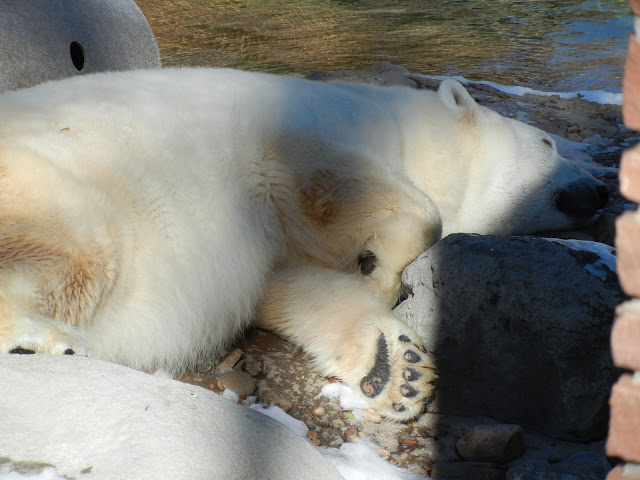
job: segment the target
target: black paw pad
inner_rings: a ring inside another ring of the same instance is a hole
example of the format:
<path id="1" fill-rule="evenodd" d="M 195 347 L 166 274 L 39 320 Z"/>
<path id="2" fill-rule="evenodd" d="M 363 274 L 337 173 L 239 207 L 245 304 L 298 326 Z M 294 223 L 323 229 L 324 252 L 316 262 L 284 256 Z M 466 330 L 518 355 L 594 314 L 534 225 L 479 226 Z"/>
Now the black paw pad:
<path id="1" fill-rule="evenodd" d="M 65 356 L 66 355 L 74 355 L 75 353 L 75 351 L 73 349 L 69 348 L 64 351 Z"/>
<path id="2" fill-rule="evenodd" d="M 21 347 L 17 347 L 9 351 L 10 354 L 35 354 L 35 350 L 25 349 Z"/>
<path id="3" fill-rule="evenodd" d="M 403 378 L 407 381 L 415 381 L 423 375 L 415 369 L 411 368 L 405 368 L 403 371 Z"/>
<path id="4" fill-rule="evenodd" d="M 392 406 L 396 412 L 402 412 L 406 410 L 406 407 L 403 405 L 396 403 L 395 402 Z"/>
<path id="5" fill-rule="evenodd" d="M 377 258 L 373 252 L 369 251 L 364 251 L 360 256 L 358 260 L 358 264 L 359 264 L 361 272 L 363 276 L 370 276 L 376 268 L 377 264 Z"/>
<path id="6" fill-rule="evenodd" d="M 416 352 L 411 350 L 407 350 L 404 354 L 404 358 L 407 362 L 412 363 L 417 363 L 420 361 L 420 357 Z"/>
<path id="7" fill-rule="evenodd" d="M 409 385 L 405 384 L 400 387 L 400 391 L 403 396 L 409 398 L 415 397 L 417 395 L 418 391 Z"/>
<path id="8" fill-rule="evenodd" d="M 361 382 L 361 389 L 366 396 L 370 398 L 374 398 L 382 392 L 390 378 L 390 364 L 388 354 L 387 344 L 384 335 L 381 334 L 378 339 L 377 344 L 377 348 L 374 366 L 373 367 L 366 377 L 363 378 Z"/>

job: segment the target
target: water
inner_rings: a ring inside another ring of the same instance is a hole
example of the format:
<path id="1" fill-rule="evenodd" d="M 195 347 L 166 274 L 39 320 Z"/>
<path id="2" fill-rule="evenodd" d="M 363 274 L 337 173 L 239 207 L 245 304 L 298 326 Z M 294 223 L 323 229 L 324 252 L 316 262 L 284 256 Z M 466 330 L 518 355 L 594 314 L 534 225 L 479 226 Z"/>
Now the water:
<path id="1" fill-rule="evenodd" d="M 554 91 L 593 90 L 620 91 L 629 34 L 632 30 L 632 16 L 627 0 L 588 1 L 550 0 L 301 0 L 136 0 L 156 33 L 164 65 L 221 66 L 273 72 L 307 74 L 317 70 L 360 69 L 382 60 L 402 65 L 414 72 L 437 75 L 462 75 L 468 78 Z"/>

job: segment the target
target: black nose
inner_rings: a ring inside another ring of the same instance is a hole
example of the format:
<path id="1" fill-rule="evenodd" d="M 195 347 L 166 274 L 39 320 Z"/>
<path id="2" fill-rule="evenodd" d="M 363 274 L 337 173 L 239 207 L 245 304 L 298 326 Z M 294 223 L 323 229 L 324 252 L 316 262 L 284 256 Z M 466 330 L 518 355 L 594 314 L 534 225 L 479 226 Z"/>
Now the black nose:
<path id="1" fill-rule="evenodd" d="M 609 195 L 607 187 L 601 183 L 596 183 L 585 181 L 581 181 L 569 185 L 566 189 L 559 191 L 556 197 L 556 207 L 562 212 L 569 216 L 582 219 L 586 219 L 590 218 L 601 208 L 607 203 Z"/>

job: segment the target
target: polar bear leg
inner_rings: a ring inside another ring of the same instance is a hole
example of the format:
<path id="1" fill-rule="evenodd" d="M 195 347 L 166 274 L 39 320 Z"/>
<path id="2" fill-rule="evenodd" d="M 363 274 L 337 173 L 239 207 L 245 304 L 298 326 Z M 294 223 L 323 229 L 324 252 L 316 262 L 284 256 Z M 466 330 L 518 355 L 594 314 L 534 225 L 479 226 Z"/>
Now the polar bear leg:
<path id="1" fill-rule="evenodd" d="M 257 321 L 260 326 L 275 331 L 303 348 L 311 357 L 316 367 L 322 374 L 337 377 L 369 399 L 372 407 L 388 418 L 405 421 L 415 417 L 423 411 L 424 403 L 431 395 L 436 375 L 434 361 L 423 349 L 416 333 L 403 322 L 394 317 L 387 307 L 358 276 L 313 266 L 304 265 L 276 272 L 267 287 L 264 299 L 258 310 Z"/>

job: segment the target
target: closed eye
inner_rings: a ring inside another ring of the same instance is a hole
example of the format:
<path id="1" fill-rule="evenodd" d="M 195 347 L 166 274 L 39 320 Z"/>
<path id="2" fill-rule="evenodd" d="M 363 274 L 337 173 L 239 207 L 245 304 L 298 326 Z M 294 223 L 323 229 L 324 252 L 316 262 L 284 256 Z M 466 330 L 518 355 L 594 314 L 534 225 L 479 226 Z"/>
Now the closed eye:
<path id="1" fill-rule="evenodd" d="M 551 142 L 552 141 L 546 138 L 544 138 L 542 139 L 543 143 L 544 143 L 550 147 L 553 147 L 553 143 Z"/>

